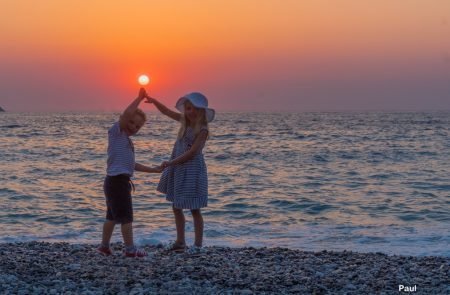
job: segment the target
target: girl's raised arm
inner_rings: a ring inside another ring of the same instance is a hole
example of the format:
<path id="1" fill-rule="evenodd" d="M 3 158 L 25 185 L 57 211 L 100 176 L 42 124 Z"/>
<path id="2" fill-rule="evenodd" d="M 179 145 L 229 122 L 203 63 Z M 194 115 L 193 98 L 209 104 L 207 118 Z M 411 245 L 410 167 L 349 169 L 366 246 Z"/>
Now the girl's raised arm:
<path id="1" fill-rule="evenodd" d="M 154 98 L 151 97 L 147 95 L 146 98 L 148 99 L 144 102 L 147 103 L 153 103 L 160 112 L 165 115 L 177 121 L 180 121 L 182 117 L 183 116 L 179 113 L 171 110 L 161 103 Z"/>

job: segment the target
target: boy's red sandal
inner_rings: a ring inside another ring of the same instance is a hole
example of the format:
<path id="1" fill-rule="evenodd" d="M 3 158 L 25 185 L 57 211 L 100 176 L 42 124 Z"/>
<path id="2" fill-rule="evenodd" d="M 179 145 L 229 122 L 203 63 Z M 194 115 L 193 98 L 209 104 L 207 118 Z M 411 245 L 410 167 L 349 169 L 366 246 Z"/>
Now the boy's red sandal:
<path id="1" fill-rule="evenodd" d="M 106 256 L 112 255 L 112 252 L 110 248 L 108 247 L 101 246 L 97 248 L 97 252 L 98 252 L 103 255 Z"/>

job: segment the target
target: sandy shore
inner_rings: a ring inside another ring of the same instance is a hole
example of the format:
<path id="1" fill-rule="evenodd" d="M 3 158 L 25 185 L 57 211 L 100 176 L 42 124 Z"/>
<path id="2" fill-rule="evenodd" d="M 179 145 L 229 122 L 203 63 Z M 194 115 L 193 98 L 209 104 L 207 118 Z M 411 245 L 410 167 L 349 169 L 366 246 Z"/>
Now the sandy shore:
<path id="1" fill-rule="evenodd" d="M 399 294 L 399 285 L 416 289 L 412 294 L 450 294 L 450 257 L 424 257 L 390 256 L 379 253 L 364 254 L 351 252 L 308 252 L 279 248 L 240 248 L 206 247 L 204 253 L 194 256 L 188 254 L 167 253 L 161 246 L 147 246 L 150 255 L 143 259 L 122 257 L 120 244 L 113 244 L 114 256 L 104 257 L 96 253 L 94 245 L 77 245 L 61 243 L 28 242 L 30 243 L 0 244 L 0 293 L 5 294 L 179 294 L 352 294 Z"/>

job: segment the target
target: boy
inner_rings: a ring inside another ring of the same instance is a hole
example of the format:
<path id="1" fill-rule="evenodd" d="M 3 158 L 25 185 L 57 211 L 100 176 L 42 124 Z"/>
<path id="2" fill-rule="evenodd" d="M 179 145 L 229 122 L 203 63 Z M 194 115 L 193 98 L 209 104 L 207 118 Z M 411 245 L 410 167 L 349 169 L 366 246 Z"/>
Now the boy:
<path id="1" fill-rule="evenodd" d="M 119 122 L 114 123 L 112 127 L 108 130 L 108 146 L 107 175 L 104 182 L 104 191 L 106 199 L 107 210 L 106 219 L 103 226 L 102 241 L 101 245 L 97 250 L 104 255 L 111 255 L 112 253 L 109 244 L 116 223 L 120 223 L 122 235 L 125 246 L 124 254 L 128 257 L 143 257 L 148 254 L 142 249 L 137 249 L 133 241 L 133 232 L 132 228 L 133 216 L 131 193 L 132 183 L 130 179 L 133 175 L 134 170 L 143 172 L 154 173 L 159 173 L 163 170 L 160 166 L 151 168 L 135 162 L 135 156 L 133 143 L 130 137 L 136 134 L 146 121 L 146 114 L 137 107 L 147 95 L 145 89 L 141 88 L 139 92 L 139 96 L 130 104 L 120 117 Z"/>

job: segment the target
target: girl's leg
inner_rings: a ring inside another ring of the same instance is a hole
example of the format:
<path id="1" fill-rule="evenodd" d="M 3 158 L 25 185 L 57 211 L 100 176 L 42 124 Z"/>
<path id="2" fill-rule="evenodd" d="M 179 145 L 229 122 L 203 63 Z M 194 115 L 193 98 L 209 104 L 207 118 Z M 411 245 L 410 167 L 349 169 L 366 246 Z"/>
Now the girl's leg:
<path id="1" fill-rule="evenodd" d="M 109 246 L 109 245 L 111 238 L 115 225 L 115 221 L 110 220 L 106 220 L 104 223 L 103 227 L 102 238 L 102 245 L 105 246 Z"/>
<path id="2" fill-rule="evenodd" d="M 130 247 L 134 245 L 133 238 L 132 222 L 130 222 L 121 225 L 121 230 L 123 238 L 124 243 L 126 247 Z"/>
<path id="3" fill-rule="evenodd" d="M 181 245 L 185 245 L 185 219 L 184 214 L 182 209 L 178 209 L 173 207 L 173 209 L 175 220 L 176 225 L 177 235 L 176 243 Z"/>
<path id="4" fill-rule="evenodd" d="M 194 245 L 200 247 L 202 246 L 203 236 L 203 230 L 204 224 L 202 215 L 200 209 L 191 210 L 191 212 L 193 217 L 195 233 L 195 240 Z"/>

